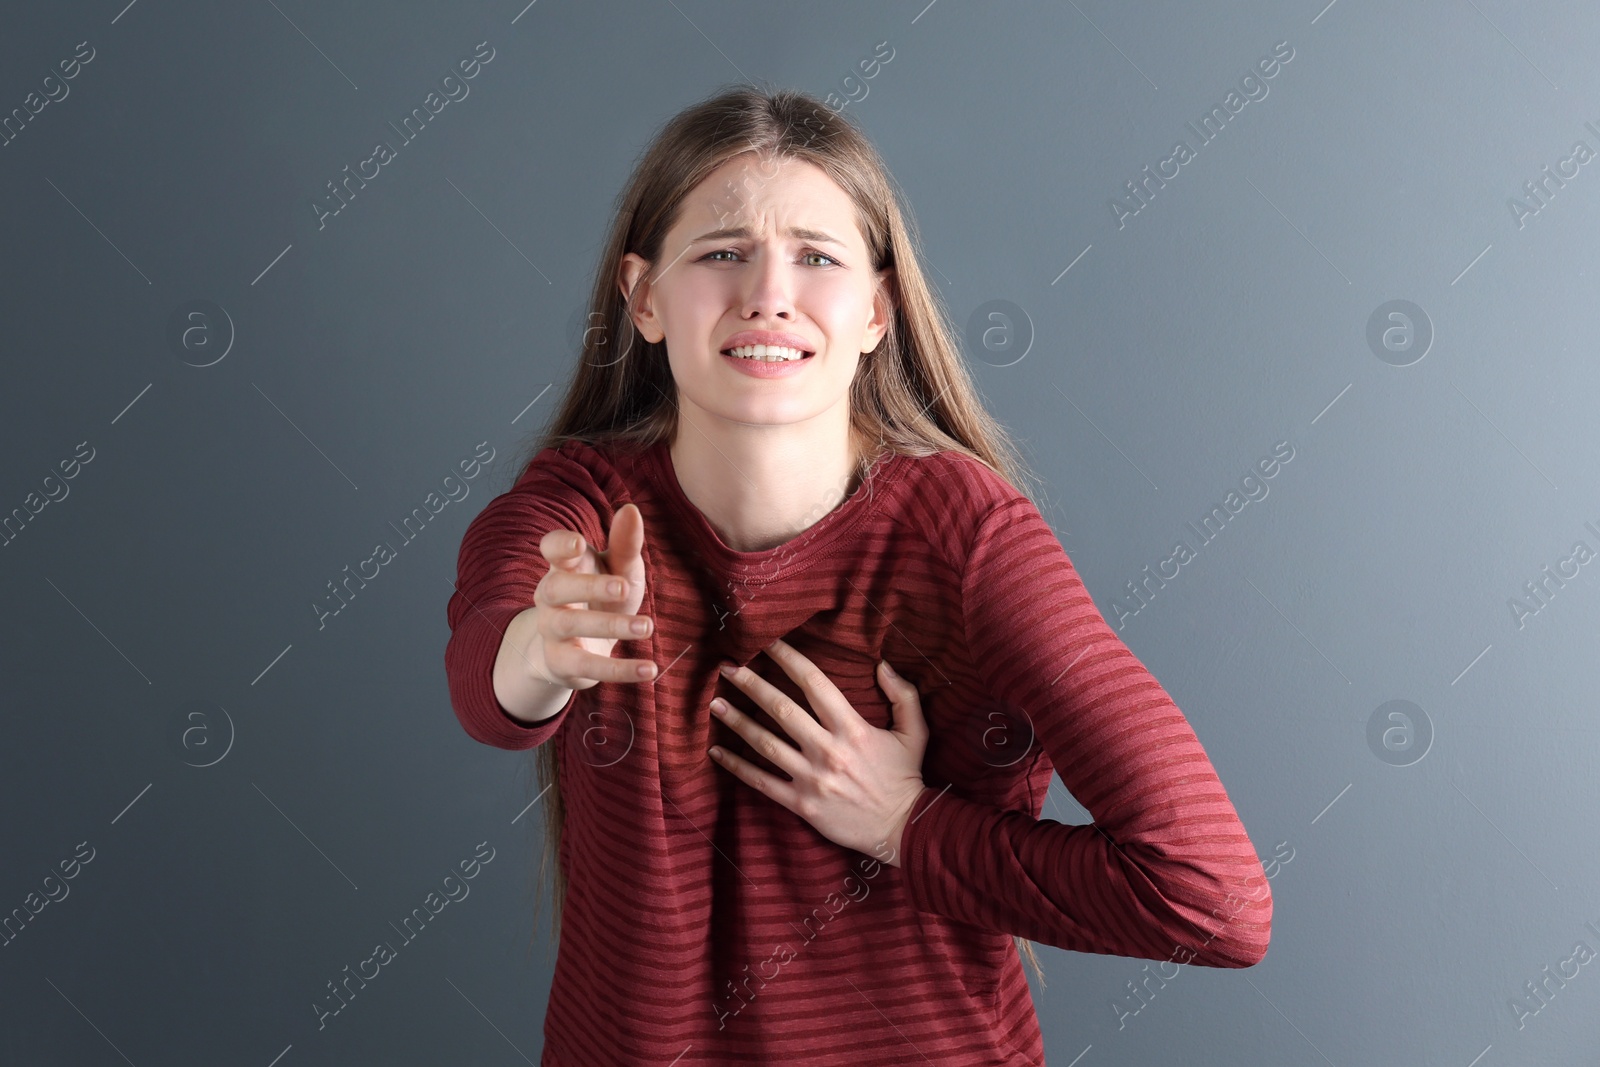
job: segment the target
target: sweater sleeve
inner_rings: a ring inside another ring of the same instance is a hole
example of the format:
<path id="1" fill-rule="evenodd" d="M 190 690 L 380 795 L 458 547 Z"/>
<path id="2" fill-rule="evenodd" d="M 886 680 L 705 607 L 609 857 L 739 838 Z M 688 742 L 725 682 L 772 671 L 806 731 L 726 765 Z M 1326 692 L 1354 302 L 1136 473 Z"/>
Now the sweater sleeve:
<path id="1" fill-rule="evenodd" d="M 1070 825 L 965 799 L 952 787 L 926 787 L 911 811 L 902 836 L 902 874 L 911 904 L 922 910 L 1064 949 L 1237 968 L 1259 963 L 1268 946 L 1272 905 L 1269 883 L 1244 827 L 1194 731 L 1165 690 L 1103 619 L 1057 538 L 1031 501 L 1018 497 L 994 507 L 977 526 L 962 580 L 963 622 L 988 693 L 1026 716 L 1068 790 L 1094 817 L 1091 825 Z"/>
<path id="2" fill-rule="evenodd" d="M 453 711 L 469 736 L 482 743 L 504 749 L 531 749 L 554 737 L 577 699 L 577 689 L 556 715 L 532 724 L 516 719 L 499 703 L 493 688 L 493 667 L 511 619 L 534 604 L 534 590 L 550 566 L 538 547 L 544 535 L 555 527 L 578 530 L 592 547 L 604 549 L 600 511 L 606 499 L 586 467 L 556 450 L 545 449 L 511 490 L 493 499 L 469 525 L 459 548 L 456 587 L 447 604 L 447 618 L 451 633 L 443 655 Z"/>

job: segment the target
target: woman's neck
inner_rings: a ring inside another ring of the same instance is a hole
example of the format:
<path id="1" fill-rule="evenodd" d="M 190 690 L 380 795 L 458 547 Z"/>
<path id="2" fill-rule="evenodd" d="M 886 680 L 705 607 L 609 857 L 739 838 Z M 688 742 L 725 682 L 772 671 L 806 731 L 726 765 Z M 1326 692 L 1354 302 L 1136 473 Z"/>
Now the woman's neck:
<path id="1" fill-rule="evenodd" d="M 682 418 L 668 452 L 684 495 L 699 509 L 727 546 L 739 552 L 762 551 L 788 542 L 827 515 L 857 489 L 860 479 L 858 453 L 848 426 L 742 426 L 723 423 L 714 440 L 699 428 L 710 420 L 702 412 L 687 423 Z"/>

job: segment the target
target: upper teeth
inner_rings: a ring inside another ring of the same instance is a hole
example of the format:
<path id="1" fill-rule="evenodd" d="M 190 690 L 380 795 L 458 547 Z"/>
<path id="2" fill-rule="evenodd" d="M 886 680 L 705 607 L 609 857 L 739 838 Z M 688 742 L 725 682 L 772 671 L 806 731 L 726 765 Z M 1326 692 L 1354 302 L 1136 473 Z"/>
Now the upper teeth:
<path id="1" fill-rule="evenodd" d="M 766 361 L 789 361 L 801 359 L 804 354 L 801 350 L 784 346 L 756 344 L 758 345 L 741 345 L 728 350 L 729 355 L 739 358 L 750 358 Z"/>

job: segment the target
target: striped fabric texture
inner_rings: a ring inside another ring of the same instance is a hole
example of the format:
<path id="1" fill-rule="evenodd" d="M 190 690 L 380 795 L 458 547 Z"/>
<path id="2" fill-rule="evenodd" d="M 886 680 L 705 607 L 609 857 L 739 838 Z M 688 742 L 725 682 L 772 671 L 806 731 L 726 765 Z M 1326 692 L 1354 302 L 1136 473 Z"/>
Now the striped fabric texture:
<path id="1" fill-rule="evenodd" d="M 1099 613 L 1062 546 L 1032 502 L 982 464 L 956 453 L 881 456 L 858 489 L 789 543 L 757 552 L 733 551 L 681 490 L 666 442 L 636 450 L 571 442 L 543 452 L 513 488 L 492 500 L 468 527 L 460 548 L 445 662 L 453 711 L 471 739 L 511 751 L 555 744 L 567 814 L 559 858 L 570 882 L 544 1028 L 543 1065 L 614 1067 L 747 1063 L 830 1065 L 1044 1065 L 1040 1025 L 1012 934 L 1063 949 L 1239 969 L 1264 958 L 1273 906 L 1265 871 L 1215 770 L 1183 713 Z M 918 689 L 930 732 L 920 796 L 903 833 L 901 867 L 836 844 L 706 755 L 713 743 L 786 778 L 708 710 L 719 695 L 786 741 L 777 722 L 716 670 L 723 659 L 747 666 L 806 708 L 804 691 L 762 650 L 780 637 L 817 665 L 868 723 L 890 729 L 893 711 L 874 674 L 881 658 Z M 511 717 L 493 695 L 492 668 L 510 618 L 529 607 L 547 566 L 538 544 L 550 528 L 574 529 L 602 551 L 614 510 L 631 501 L 644 516 L 649 638 L 619 641 L 614 656 L 655 659 L 655 681 L 580 689 L 555 717 L 530 726 Z M 1080 826 L 1039 817 L 1054 773 L 1094 819 Z"/>

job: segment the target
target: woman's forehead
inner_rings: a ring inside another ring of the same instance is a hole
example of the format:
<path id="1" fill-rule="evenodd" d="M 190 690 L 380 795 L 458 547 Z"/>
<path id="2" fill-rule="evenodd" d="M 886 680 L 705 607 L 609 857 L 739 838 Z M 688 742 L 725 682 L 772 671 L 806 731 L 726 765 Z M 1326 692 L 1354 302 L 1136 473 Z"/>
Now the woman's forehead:
<path id="1" fill-rule="evenodd" d="M 689 195 L 689 210 L 676 228 L 685 241 L 749 239 L 763 241 L 773 239 L 834 244 L 843 247 L 862 241 L 856 226 L 854 205 L 845 192 L 819 171 L 815 178 L 791 179 L 781 174 L 770 181 L 723 186 L 716 183 L 714 175 Z"/>

